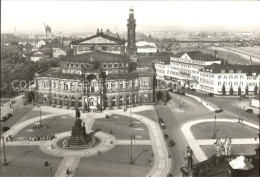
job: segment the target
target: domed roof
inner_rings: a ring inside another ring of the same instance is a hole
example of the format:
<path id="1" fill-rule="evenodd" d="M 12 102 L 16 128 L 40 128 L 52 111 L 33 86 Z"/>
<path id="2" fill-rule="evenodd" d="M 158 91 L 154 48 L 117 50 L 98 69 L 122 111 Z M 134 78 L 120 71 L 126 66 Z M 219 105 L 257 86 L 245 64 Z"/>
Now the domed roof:
<path id="1" fill-rule="evenodd" d="M 46 33 L 47 32 L 51 32 L 51 28 L 47 25 L 45 28 Z"/>

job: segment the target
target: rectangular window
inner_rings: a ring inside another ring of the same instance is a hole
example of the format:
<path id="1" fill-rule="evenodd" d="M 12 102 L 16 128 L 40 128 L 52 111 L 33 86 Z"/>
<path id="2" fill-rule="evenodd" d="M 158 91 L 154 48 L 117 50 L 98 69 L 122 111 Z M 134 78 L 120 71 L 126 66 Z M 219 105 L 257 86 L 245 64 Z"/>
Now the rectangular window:
<path id="1" fill-rule="evenodd" d="M 71 64 L 71 68 L 72 67 L 75 65 Z"/>
<path id="2" fill-rule="evenodd" d="M 106 68 L 108 66 L 105 64 L 103 64 L 103 67 Z"/>
<path id="3" fill-rule="evenodd" d="M 112 68 L 112 64 L 109 64 L 109 68 Z"/>
<path id="4" fill-rule="evenodd" d="M 69 64 L 67 64 L 67 67 L 69 67 Z"/>
<path id="5" fill-rule="evenodd" d="M 90 50 L 94 51 L 95 49 L 95 47 L 90 47 Z"/>
<path id="6" fill-rule="evenodd" d="M 118 64 L 114 64 L 114 67 L 118 67 Z"/>
<path id="7" fill-rule="evenodd" d="M 107 50 L 107 47 L 102 47 L 102 50 L 105 51 Z"/>
<path id="8" fill-rule="evenodd" d="M 76 68 L 77 67 L 80 65 L 76 64 Z"/>

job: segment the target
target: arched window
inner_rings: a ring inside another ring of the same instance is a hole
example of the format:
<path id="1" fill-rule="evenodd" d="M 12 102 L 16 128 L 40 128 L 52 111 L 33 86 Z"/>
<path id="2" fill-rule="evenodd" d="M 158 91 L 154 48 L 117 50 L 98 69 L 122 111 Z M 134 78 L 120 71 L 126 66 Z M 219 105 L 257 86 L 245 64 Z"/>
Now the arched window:
<path id="1" fill-rule="evenodd" d="M 129 89 L 130 83 L 129 85 L 129 81 L 126 81 L 126 89 Z"/>
<path id="2" fill-rule="evenodd" d="M 115 96 L 113 96 L 112 99 L 112 106 L 115 106 L 116 100 Z"/>
<path id="3" fill-rule="evenodd" d="M 137 95 L 133 94 L 133 104 L 137 103 L 136 102 L 136 96 Z"/>
<path id="4" fill-rule="evenodd" d="M 132 83 L 132 88 L 135 88 L 135 80 L 133 80 Z"/>
<path id="5" fill-rule="evenodd" d="M 82 83 L 79 83 L 78 86 L 78 91 L 83 91 Z"/>
<path id="6" fill-rule="evenodd" d="M 90 99 L 89 100 L 89 106 L 94 106 L 94 99 L 92 98 Z"/>
<path id="7" fill-rule="evenodd" d="M 68 90 L 68 83 L 66 82 L 64 82 L 64 90 Z"/>
<path id="8" fill-rule="evenodd" d="M 119 105 L 120 107 L 123 103 L 123 97 L 121 95 L 119 98 Z"/>
<path id="9" fill-rule="evenodd" d="M 113 81 L 111 84 L 111 89 L 114 90 L 115 90 L 115 83 Z"/>
<path id="10" fill-rule="evenodd" d="M 123 89 L 123 82 L 120 82 L 119 85 L 119 89 Z"/>
<path id="11" fill-rule="evenodd" d="M 73 81 L 71 84 L 71 90 L 74 91 L 75 91 L 75 83 Z"/>
<path id="12" fill-rule="evenodd" d="M 130 103 L 130 96 L 128 94 L 126 97 L 126 105 L 129 105 Z"/>

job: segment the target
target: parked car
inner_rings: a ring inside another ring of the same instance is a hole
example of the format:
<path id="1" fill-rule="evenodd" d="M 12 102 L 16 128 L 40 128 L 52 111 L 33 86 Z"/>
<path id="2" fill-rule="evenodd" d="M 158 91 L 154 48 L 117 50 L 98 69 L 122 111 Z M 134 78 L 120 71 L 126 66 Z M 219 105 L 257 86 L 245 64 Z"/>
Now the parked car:
<path id="1" fill-rule="evenodd" d="M 5 132 L 9 130 L 10 128 L 7 126 L 3 126 L 2 129 L 3 132 Z"/>
<path id="2" fill-rule="evenodd" d="M 212 93 L 208 93 L 208 96 L 213 97 L 215 95 Z"/>
<path id="3" fill-rule="evenodd" d="M 214 111 L 217 113 L 223 112 L 223 109 L 219 109 Z"/>
<path id="4" fill-rule="evenodd" d="M 251 113 L 253 113 L 253 109 L 247 109 L 246 112 Z"/>
<path id="5" fill-rule="evenodd" d="M 1 119 L 1 122 L 5 122 L 7 119 L 6 115 L 5 117 L 4 115 Z"/>
<path id="6" fill-rule="evenodd" d="M 173 92 L 173 89 L 170 89 L 167 91 L 172 92 Z"/>
<path id="7" fill-rule="evenodd" d="M 6 115 L 7 119 L 8 119 L 13 116 L 11 113 L 9 113 Z"/>
<path id="8" fill-rule="evenodd" d="M 166 127 L 164 123 L 165 122 L 161 122 L 159 123 L 162 129 L 166 129 Z"/>
<path id="9" fill-rule="evenodd" d="M 190 90 L 196 92 L 196 89 L 193 88 Z"/>
<path id="10" fill-rule="evenodd" d="M 185 95 L 185 92 L 182 91 L 178 94 Z"/>

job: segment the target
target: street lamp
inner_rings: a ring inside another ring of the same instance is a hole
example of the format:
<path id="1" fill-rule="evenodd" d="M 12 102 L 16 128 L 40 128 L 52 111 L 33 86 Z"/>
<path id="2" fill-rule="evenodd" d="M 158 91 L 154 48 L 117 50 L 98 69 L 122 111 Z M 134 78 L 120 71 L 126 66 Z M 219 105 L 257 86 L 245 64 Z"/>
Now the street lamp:
<path id="1" fill-rule="evenodd" d="M 133 127 L 132 118 L 132 108 L 130 106 L 130 127 Z"/>
<path id="2" fill-rule="evenodd" d="M 50 177 L 52 177 L 52 168 L 51 163 L 49 163 L 48 161 L 44 163 L 45 167 L 50 166 Z"/>
<path id="3" fill-rule="evenodd" d="M 4 164 L 2 165 L 8 165 L 6 159 L 6 154 L 5 147 L 5 143 L 4 136 L 2 136 L 3 143 L 3 147 L 4 157 Z"/>
<path id="4" fill-rule="evenodd" d="M 216 124 L 215 126 L 216 122 L 216 116 L 215 114 L 214 123 L 214 130 L 213 139 L 217 138 L 216 137 L 216 129 L 215 131 Z"/>
<path id="5" fill-rule="evenodd" d="M 135 164 L 134 163 L 143 153 L 149 151 L 147 150 L 143 150 L 134 160 L 130 162 L 131 165 Z"/>
<path id="6" fill-rule="evenodd" d="M 131 155 L 130 156 L 130 164 L 133 162 L 132 157 L 133 159 L 132 154 L 132 149 L 133 139 L 136 137 L 133 135 L 131 135 L 130 138 L 131 143 L 130 148 Z"/>
<path id="7" fill-rule="evenodd" d="M 42 123 L 41 114 L 41 105 L 39 105 L 39 109 L 40 117 L 40 127 L 42 127 Z"/>

